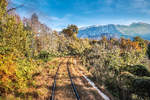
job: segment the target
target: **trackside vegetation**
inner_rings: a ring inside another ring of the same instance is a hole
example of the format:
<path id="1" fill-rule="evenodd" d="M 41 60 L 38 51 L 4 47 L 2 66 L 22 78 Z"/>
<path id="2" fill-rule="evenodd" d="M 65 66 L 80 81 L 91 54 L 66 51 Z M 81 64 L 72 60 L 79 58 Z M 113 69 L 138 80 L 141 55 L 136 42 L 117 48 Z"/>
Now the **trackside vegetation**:
<path id="1" fill-rule="evenodd" d="M 84 38 L 82 39 L 77 37 L 78 32 L 79 28 L 75 25 L 69 25 L 60 32 L 54 31 L 49 28 L 38 20 L 38 16 L 34 13 L 30 18 L 25 18 L 22 20 L 15 12 L 8 12 L 9 5 L 7 0 L 0 0 L 0 99 L 5 98 L 9 100 L 11 98 L 6 98 L 10 95 L 13 95 L 14 100 L 20 100 L 36 98 L 37 99 L 39 95 L 44 95 L 44 93 L 40 91 L 36 91 L 38 82 L 35 77 L 38 76 L 43 75 L 44 72 L 50 74 L 51 70 L 55 68 L 57 61 L 52 65 L 48 63 L 54 58 L 69 56 L 77 57 L 81 60 L 81 64 L 92 74 L 92 80 L 101 86 L 102 86 L 110 92 L 116 100 L 150 100 L 150 41 L 142 39 L 142 38 L 137 36 L 132 40 L 123 38 L 108 38 L 104 36 L 99 40 L 86 39 Z M 30 91 L 33 91 L 33 87 L 35 91 L 32 96 Z M 45 87 L 42 91 L 47 91 Z"/>

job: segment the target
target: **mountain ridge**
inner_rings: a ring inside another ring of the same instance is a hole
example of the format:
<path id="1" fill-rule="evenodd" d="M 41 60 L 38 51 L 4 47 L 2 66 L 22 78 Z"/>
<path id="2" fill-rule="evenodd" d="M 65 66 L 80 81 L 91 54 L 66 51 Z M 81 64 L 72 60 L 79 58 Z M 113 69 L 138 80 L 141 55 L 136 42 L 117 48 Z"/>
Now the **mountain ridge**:
<path id="1" fill-rule="evenodd" d="M 84 27 L 79 28 L 79 30 L 78 37 L 81 38 L 99 39 L 100 39 L 100 37 L 107 33 L 107 35 L 105 36 L 109 37 L 113 37 L 118 38 L 123 37 L 132 39 L 133 37 L 138 36 L 139 36 L 145 39 L 150 40 L 150 24 L 148 23 L 138 22 L 136 23 L 132 23 L 128 25 L 113 24 L 103 25 L 95 25 Z M 110 36 L 107 36 L 108 35 Z"/>

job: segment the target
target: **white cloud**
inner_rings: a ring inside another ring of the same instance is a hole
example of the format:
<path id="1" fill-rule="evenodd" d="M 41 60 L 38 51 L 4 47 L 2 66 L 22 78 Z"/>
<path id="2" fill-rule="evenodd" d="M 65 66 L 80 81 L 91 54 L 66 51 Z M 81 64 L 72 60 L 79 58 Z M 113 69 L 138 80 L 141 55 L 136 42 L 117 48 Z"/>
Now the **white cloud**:
<path id="1" fill-rule="evenodd" d="M 41 17 L 40 15 L 40 20 L 43 24 L 44 23 L 53 29 L 59 31 L 68 26 L 68 24 L 72 24 L 71 21 L 72 15 L 71 14 L 67 14 L 65 15 L 61 18 L 54 16 L 45 16 L 47 15 L 43 16 L 43 13 Z"/>
<path id="2" fill-rule="evenodd" d="M 115 0 L 106 0 L 107 5 L 111 5 L 114 1 Z"/>
<path id="3" fill-rule="evenodd" d="M 148 14 L 150 14 L 150 1 L 146 0 L 133 0 L 132 7 L 133 5 L 134 9 L 136 9 L 141 12 Z"/>
<path id="4" fill-rule="evenodd" d="M 49 21 L 47 20 L 52 21 L 60 21 L 62 19 L 55 16 L 51 16 L 40 14 L 42 15 L 39 15 L 42 20 L 46 20 Z"/>
<path id="5" fill-rule="evenodd" d="M 123 6 L 122 7 L 130 12 L 133 12 L 131 11 L 138 13 L 136 14 L 141 13 L 146 14 L 150 14 L 150 1 L 148 0 L 130 0 L 128 3 L 128 7 L 127 5 Z M 118 9 L 120 7 L 121 8 L 120 4 L 119 6 L 118 4 Z"/>
<path id="6" fill-rule="evenodd" d="M 135 8 L 140 9 L 144 9 L 150 6 L 149 2 L 148 2 L 145 0 L 134 0 L 130 3 L 132 3 L 132 7 Z"/>

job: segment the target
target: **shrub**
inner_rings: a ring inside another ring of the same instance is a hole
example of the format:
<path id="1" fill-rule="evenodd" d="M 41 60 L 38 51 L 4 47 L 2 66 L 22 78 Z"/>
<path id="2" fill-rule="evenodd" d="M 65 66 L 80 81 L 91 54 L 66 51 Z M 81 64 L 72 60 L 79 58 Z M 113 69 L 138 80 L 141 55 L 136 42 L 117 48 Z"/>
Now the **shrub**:
<path id="1" fill-rule="evenodd" d="M 15 90 L 14 85 L 16 85 L 12 82 L 14 81 L 18 80 L 16 79 L 16 75 L 15 74 L 17 69 L 16 64 L 13 60 L 15 59 L 13 56 L 13 55 L 6 56 L 2 55 L 0 55 L 0 92 L 1 94 L 7 92 L 9 92 Z"/>
<path id="2" fill-rule="evenodd" d="M 125 70 L 137 76 L 142 76 L 140 77 L 145 76 L 146 76 L 150 77 L 150 73 L 146 67 L 142 65 L 136 65 L 134 66 L 128 66 L 123 70 Z"/>
<path id="3" fill-rule="evenodd" d="M 38 56 L 38 58 L 46 62 L 49 60 L 49 53 L 46 51 L 41 51 Z"/>
<path id="4" fill-rule="evenodd" d="M 17 55 L 13 54 L 9 54 L 11 55 L 0 55 L 0 77 L 1 75 L 0 80 L 0 92 L 1 94 L 5 93 L 18 92 L 18 90 L 22 90 L 20 91 L 24 92 L 23 89 L 27 88 L 29 83 L 33 84 L 31 83 L 33 82 L 32 78 L 32 75 L 35 68 L 35 64 L 36 65 L 33 61 L 26 58 L 25 57 L 21 58 L 17 57 Z"/>
<path id="5" fill-rule="evenodd" d="M 133 84 L 132 83 L 133 91 L 134 93 L 138 94 L 138 96 L 142 97 L 144 99 L 144 98 L 149 98 L 150 99 L 150 77 L 139 77 L 134 79 Z M 146 100 L 146 99 L 145 99 Z M 148 100 L 148 99 L 147 100 Z"/>
<path id="6" fill-rule="evenodd" d="M 149 59 L 150 59 L 150 45 L 149 43 L 147 50 L 147 54 Z"/>

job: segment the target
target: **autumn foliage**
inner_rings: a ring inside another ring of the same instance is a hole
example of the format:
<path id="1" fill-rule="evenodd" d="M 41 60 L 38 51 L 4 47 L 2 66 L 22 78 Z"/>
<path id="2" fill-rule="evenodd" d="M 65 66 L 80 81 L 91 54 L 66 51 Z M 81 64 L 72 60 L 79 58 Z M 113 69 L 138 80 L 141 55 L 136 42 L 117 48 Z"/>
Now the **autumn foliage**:
<path id="1" fill-rule="evenodd" d="M 121 38 L 121 44 L 120 44 L 123 49 L 131 49 L 132 48 L 136 50 L 140 50 L 142 48 L 139 46 L 139 42 L 135 41 L 130 41 L 132 40 L 128 39 Z"/>
<path id="2" fill-rule="evenodd" d="M 30 80 L 32 79 L 33 69 L 36 65 L 32 59 L 30 58 L 31 56 L 31 36 L 31 32 L 25 29 L 24 26 L 21 21 L 19 22 L 17 22 L 17 18 L 16 17 L 12 15 L 7 13 L 7 0 L 0 0 L 0 96 L 2 96 L 12 93 L 24 92 L 23 89 L 28 87 L 28 84 L 34 82 Z"/>

